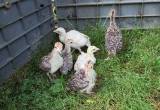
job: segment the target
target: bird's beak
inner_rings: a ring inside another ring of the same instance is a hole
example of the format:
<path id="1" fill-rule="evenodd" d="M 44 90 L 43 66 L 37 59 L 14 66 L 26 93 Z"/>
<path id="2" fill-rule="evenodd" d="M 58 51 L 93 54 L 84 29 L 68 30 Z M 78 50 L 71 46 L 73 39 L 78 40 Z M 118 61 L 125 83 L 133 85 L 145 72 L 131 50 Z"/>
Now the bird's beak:
<path id="1" fill-rule="evenodd" d="M 101 49 L 97 48 L 97 52 L 98 51 Z"/>
<path id="2" fill-rule="evenodd" d="M 56 30 L 52 31 L 56 33 L 58 32 L 56 28 Z"/>

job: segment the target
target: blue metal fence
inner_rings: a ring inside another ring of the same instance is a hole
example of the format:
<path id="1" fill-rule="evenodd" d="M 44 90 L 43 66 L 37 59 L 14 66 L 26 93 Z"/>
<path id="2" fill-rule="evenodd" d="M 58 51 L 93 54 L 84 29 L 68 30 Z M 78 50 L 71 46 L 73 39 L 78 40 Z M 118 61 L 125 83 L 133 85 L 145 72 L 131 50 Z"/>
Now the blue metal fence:
<path id="1" fill-rule="evenodd" d="M 51 32 L 53 23 L 51 4 L 51 0 L 0 0 L 0 82 L 6 79 L 18 68 L 25 64 L 30 58 L 31 54 L 37 47 L 37 43 L 41 41 L 41 39 Z"/>
<path id="2" fill-rule="evenodd" d="M 67 28 L 71 28 L 71 23 L 76 28 L 82 29 L 87 25 L 89 24 L 94 25 L 96 21 L 97 22 L 101 21 L 103 23 L 107 23 L 107 25 L 109 21 L 108 17 L 108 14 L 111 8 L 115 8 L 117 10 L 117 14 L 116 18 L 117 22 L 121 28 L 126 28 L 128 29 L 137 27 L 142 28 L 154 28 L 160 26 L 160 0 L 55 0 L 56 2 L 57 8 L 57 12 L 59 19 L 59 24 Z"/>

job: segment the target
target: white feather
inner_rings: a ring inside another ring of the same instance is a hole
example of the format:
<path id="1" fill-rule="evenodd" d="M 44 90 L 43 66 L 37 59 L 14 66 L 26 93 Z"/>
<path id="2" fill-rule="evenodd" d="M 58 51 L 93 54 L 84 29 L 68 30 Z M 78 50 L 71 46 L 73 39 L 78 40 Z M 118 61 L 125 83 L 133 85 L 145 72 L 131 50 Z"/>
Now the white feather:
<path id="1" fill-rule="evenodd" d="M 54 51 L 53 54 L 52 58 L 49 60 L 50 64 L 51 64 L 51 68 L 50 73 L 52 74 L 56 72 L 63 64 L 63 59 L 58 52 Z"/>
<path id="2" fill-rule="evenodd" d="M 91 93 L 93 88 L 94 88 L 96 80 L 96 77 L 97 75 L 94 69 L 93 68 L 88 72 L 86 80 L 87 79 L 89 81 L 89 85 L 82 91 L 86 91 L 86 93 Z"/>
<path id="3" fill-rule="evenodd" d="M 67 33 L 66 39 L 72 39 L 73 40 L 73 44 L 72 42 L 71 47 L 76 48 L 82 47 L 86 45 L 86 46 L 90 46 L 90 44 L 89 37 L 86 35 L 75 30 L 72 30 L 68 32 Z"/>

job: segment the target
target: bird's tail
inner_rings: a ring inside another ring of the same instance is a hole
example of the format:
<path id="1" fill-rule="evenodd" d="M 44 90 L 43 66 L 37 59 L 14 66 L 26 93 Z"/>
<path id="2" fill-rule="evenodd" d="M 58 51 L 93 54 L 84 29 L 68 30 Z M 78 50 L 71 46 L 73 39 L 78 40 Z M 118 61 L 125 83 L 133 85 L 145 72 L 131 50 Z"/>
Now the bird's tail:
<path id="1" fill-rule="evenodd" d="M 88 40 L 87 47 L 91 46 L 91 44 L 90 40 Z"/>
<path id="2" fill-rule="evenodd" d="M 110 23 L 115 23 L 115 18 L 116 10 L 115 9 L 111 9 L 110 14 Z"/>
<path id="3" fill-rule="evenodd" d="M 88 40 L 86 45 L 87 47 L 91 46 L 90 37 L 84 34 L 80 34 L 86 38 L 88 39 L 86 40 Z"/>
<path id="4" fill-rule="evenodd" d="M 71 91 L 71 90 L 68 86 L 68 84 L 65 89 L 67 91 Z"/>
<path id="5" fill-rule="evenodd" d="M 91 46 L 91 44 L 89 36 L 87 36 L 88 41 L 86 45 L 87 47 Z"/>

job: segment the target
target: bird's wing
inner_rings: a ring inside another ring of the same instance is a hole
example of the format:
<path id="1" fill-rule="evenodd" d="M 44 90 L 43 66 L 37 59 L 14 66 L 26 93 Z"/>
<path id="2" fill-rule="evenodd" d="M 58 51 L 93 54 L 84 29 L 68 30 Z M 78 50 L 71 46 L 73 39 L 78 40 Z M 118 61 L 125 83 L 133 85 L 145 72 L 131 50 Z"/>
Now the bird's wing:
<path id="1" fill-rule="evenodd" d="M 55 53 L 53 57 L 52 55 L 52 57 L 49 61 L 51 64 L 51 70 L 55 70 L 54 71 L 60 68 L 63 64 L 63 59 L 59 53 Z"/>
<path id="2" fill-rule="evenodd" d="M 77 71 L 78 70 L 78 66 L 80 57 L 80 55 L 79 55 L 74 65 L 74 70 Z"/>
<path id="3" fill-rule="evenodd" d="M 78 57 L 76 62 L 75 63 L 74 70 L 77 70 L 81 68 L 81 65 L 82 67 L 84 63 L 86 59 L 85 60 L 86 56 L 86 53 L 81 53 Z"/>
<path id="4" fill-rule="evenodd" d="M 88 40 L 89 38 L 90 37 L 78 31 L 74 30 L 72 31 L 74 31 L 87 38 Z"/>
<path id="5" fill-rule="evenodd" d="M 66 34 L 70 35 L 71 33 L 74 37 L 74 35 L 82 36 L 88 39 L 90 38 L 86 35 L 78 31 L 74 30 L 71 30 Z"/>
<path id="6" fill-rule="evenodd" d="M 44 71 L 49 71 L 51 68 L 51 64 L 49 62 L 49 56 L 48 55 L 44 56 L 41 60 L 41 63 L 39 65 L 40 69 L 42 69 Z"/>
<path id="7" fill-rule="evenodd" d="M 83 70 L 79 70 L 81 71 L 77 71 L 75 75 L 74 73 L 74 75 L 71 79 L 69 83 L 69 85 L 72 90 L 77 90 L 75 91 L 82 89 L 83 89 L 88 86 L 89 83 L 90 82 L 85 79 L 85 71 Z"/>
<path id="8" fill-rule="evenodd" d="M 85 72 L 82 68 L 80 71 L 79 70 L 77 74 L 76 74 L 78 78 L 76 79 L 78 79 L 77 84 L 79 88 L 79 89 L 83 89 L 89 85 L 89 81 L 86 80 L 86 77 Z"/>

